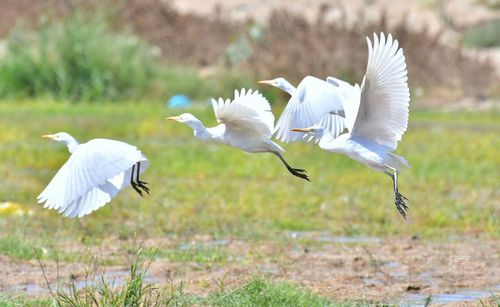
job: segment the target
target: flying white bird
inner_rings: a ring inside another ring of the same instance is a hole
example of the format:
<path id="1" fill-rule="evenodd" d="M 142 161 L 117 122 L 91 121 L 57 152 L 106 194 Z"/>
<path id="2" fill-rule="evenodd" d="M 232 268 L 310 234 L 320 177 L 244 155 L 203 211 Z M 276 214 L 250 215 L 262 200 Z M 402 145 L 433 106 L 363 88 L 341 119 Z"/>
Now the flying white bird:
<path id="1" fill-rule="evenodd" d="M 167 117 L 167 119 L 183 123 L 191 127 L 194 131 L 195 137 L 204 140 L 214 141 L 238 148 L 250 153 L 269 152 L 277 156 L 284 164 L 290 173 L 296 176 L 309 181 L 306 171 L 301 169 L 292 168 L 282 156 L 284 149 L 280 146 L 271 140 L 274 123 L 274 117 L 269 102 L 257 91 L 247 90 L 243 89 L 239 93 L 236 89 L 233 100 L 228 99 L 224 101 L 222 98 L 212 100 L 213 109 L 219 125 L 210 128 L 206 128 L 201 121 L 191 114 L 187 113 L 172 117 Z"/>
<path id="2" fill-rule="evenodd" d="M 94 139 L 80 145 L 70 134 L 63 132 L 49 135 L 43 135 L 42 137 L 66 144 L 71 155 L 67 162 L 63 165 L 37 199 L 39 203 L 44 203 L 44 208 L 54 209 L 67 217 L 80 217 L 89 214 L 105 205 L 123 189 L 130 184 L 139 195 L 143 196 L 143 192 L 150 193 L 146 182 L 140 181 L 139 176 L 145 171 L 149 164 L 148 160 L 136 147 L 123 142 L 106 139 Z"/>
<path id="3" fill-rule="evenodd" d="M 314 126 L 307 128 L 296 128 L 291 130 L 312 135 L 319 139 L 320 148 L 333 152 L 344 154 L 377 171 L 383 172 L 391 177 L 393 181 L 394 199 L 397 210 L 406 220 L 407 198 L 400 194 L 398 190 L 398 172 L 409 166 L 404 158 L 393 153 L 407 128 L 408 121 L 410 96 L 407 81 L 407 70 L 403 50 L 398 47 L 398 43 L 389 33 L 387 40 L 382 32 L 379 39 L 374 33 L 374 44 L 367 37 L 368 49 L 368 60 L 366 72 L 360 89 L 357 84 L 353 87 L 345 82 L 332 78 L 327 79 L 333 84 L 351 92 L 353 98 L 344 104 L 345 118 L 349 132 L 336 137 L 320 126 Z"/>
<path id="4" fill-rule="evenodd" d="M 306 76 L 299 84 L 297 88 L 292 85 L 285 79 L 281 77 L 276 79 L 259 81 L 259 83 L 268 84 L 278 88 L 290 94 L 291 96 L 287 104 L 276 125 L 276 138 L 284 142 L 298 141 L 304 138 L 303 134 L 291 131 L 292 128 L 299 127 L 309 127 L 315 125 L 321 126 L 330 132 L 332 135 L 337 136 L 345 129 L 343 102 L 346 98 L 337 86 L 334 86 L 323 80 L 310 76 Z"/>

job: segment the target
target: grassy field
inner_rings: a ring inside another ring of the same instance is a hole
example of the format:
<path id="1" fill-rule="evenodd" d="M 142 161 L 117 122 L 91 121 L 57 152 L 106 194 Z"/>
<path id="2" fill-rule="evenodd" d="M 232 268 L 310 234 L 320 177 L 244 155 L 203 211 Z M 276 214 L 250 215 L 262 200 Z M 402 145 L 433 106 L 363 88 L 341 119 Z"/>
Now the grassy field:
<path id="1" fill-rule="evenodd" d="M 178 115 L 186 110 L 170 110 L 160 103 L 70 104 L 39 101 L 17 101 L 0 104 L 0 175 L 3 180 L 0 186 L 0 201 L 18 203 L 20 215 L 8 210 L 0 211 L 0 254 L 24 261 L 36 258 L 33 246 L 43 252 L 43 260 L 87 263 L 95 260 L 94 248 L 117 244 L 117 249 L 98 258 L 100 264 L 107 265 L 122 263 L 125 254 L 130 254 L 138 242 L 161 238 L 169 242 L 164 246 L 177 247 L 184 242 L 194 242 L 205 235 L 214 240 L 228 238 L 247 242 L 253 246 L 265 243 L 280 246 L 289 244 L 288 233 L 325 232 L 336 236 L 397 237 L 415 236 L 432 241 L 445 241 L 452 237 L 472 236 L 487 240 L 499 240 L 500 195 L 498 189 L 500 162 L 499 150 L 500 114 L 494 111 L 488 113 L 420 111 L 411 111 L 409 128 L 397 152 L 407 158 L 412 167 L 400 177 L 400 191 L 410 199 L 409 222 L 404 222 L 394 207 L 390 179 L 342 156 L 327 153 L 312 144 L 285 144 L 285 156 L 292 166 L 307 169 L 312 181 L 306 182 L 289 174 L 277 158 L 268 154 L 247 154 L 228 147 L 196 140 L 187 126 L 163 120 L 167 116 Z M 36 197 L 69 155 L 65 146 L 40 138 L 41 134 L 68 131 L 81 142 L 97 137 L 119 139 L 138 146 L 152 162 L 142 179 L 150 183 L 151 195 L 141 199 L 131 188 L 123 192 L 110 204 L 84 219 L 66 219 L 36 204 Z M 204 301 L 213 305 L 231 305 L 231 299 L 241 300 L 241 305 L 253 305 L 251 299 L 244 296 L 258 288 L 271 287 L 270 298 L 276 297 L 272 291 L 291 291 L 298 295 L 294 305 L 326 305 L 324 300 L 286 283 L 271 284 L 259 277 L 233 291 L 224 290 L 221 301 Z M 193 262 L 208 266 L 212 263 L 224 264 L 230 262 L 231 252 L 217 245 L 195 249 L 160 248 L 158 256 L 178 263 Z M 209 126 L 216 124 L 208 104 L 187 110 L 200 117 Z M 304 236 L 301 240 L 306 244 L 316 244 Z M 254 256 L 242 261 L 250 261 L 260 256 Z M 214 299 L 218 294 L 211 294 L 207 299 Z"/>

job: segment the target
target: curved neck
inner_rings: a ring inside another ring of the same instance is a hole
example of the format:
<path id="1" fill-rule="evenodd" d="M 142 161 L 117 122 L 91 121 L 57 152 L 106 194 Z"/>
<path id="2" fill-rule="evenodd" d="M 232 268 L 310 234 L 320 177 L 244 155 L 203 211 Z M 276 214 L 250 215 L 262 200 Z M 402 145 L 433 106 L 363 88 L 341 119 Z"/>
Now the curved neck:
<path id="1" fill-rule="evenodd" d="M 71 138 L 64 141 L 64 142 L 68 148 L 69 152 L 72 153 L 74 152 L 76 148 L 79 144 L 72 136 Z"/>
<path id="2" fill-rule="evenodd" d="M 319 140 L 319 144 L 318 142 L 319 147 L 323 149 L 327 147 L 335 138 L 334 137 L 328 130 L 324 130 L 321 136 L 318 136 Z"/>
<path id="3" fill-rule="evenodd" d="M 208 139 L 210 138 L 210 134 L 207 130 L 207 129 L 204 125 L 200 120 L 196 118 L 197 119 L 187 122 L 184 123 L 189 126 L 193 129 L 195 137 L 199 138 L 200 139 Z"/>
<path id="4" fill-rule="evenodd" d="M 280 84 L 279 88 L 284 91 L 291 95 L 296 91 L 296 88 L 290 83 L 285 79 L 283 79 L 283 83 Z"/>

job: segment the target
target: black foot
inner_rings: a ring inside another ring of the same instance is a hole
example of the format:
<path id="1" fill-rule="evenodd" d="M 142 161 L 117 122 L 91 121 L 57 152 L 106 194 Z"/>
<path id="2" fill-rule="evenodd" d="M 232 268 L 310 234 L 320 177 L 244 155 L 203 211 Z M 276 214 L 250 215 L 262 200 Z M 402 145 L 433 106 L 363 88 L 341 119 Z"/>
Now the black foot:
<path id="1" fill-rule="evenodd" d="M 298 177 L 308 181 L 310 182 L 310 181 L 309 177 L 304 173 L 307 173 L 307 171 L 302 169 L 296 169 L 292 168 L 291 170 L 290 168 L 290 172 L 294 175 Z"/>
<path id="2" fill-rule="evenodd" d="M 149 193 L 150 189 L 147 187 L 148 183 L 146 182 L 144 182 L 140 180 L 138 180 L 137 185 L 140 188 L 149 195 Z"/>
<path id="3" fill-rule="evenodd" d="M 143 197 L 143 194 L 140 188 L 139 189 L 139 185 L 133 181 L 131 181 L 131 185 L 134 190 L 142 197 Z"/>
<path id="4" fill-rule="evenodd" d="M 408 207 L 406 203 L 408 200 L 408 199 L 397 191 L 395 191 L 395 204 L 397 209 L 404 219 L 407 220 L 407 215 L 406 213 L 409 208 Z"/>

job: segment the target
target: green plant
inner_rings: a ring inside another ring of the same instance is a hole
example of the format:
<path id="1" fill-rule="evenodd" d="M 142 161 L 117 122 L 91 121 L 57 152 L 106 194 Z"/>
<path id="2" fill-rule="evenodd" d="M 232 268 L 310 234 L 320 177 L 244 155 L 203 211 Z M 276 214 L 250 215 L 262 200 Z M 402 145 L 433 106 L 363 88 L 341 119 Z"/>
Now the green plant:
<path id="1" fill-rule="evenodd" d="M 155 255 L 155 251 L 148 252 L 147 260 L 143 256 L 143 249 L 139 248 L 130 266 L 130 274 L 126 282 L 122 287 L 116 288 L 102 278 L 97 281 L 93 281 L 96 286 L 79 289 L 73 281 L 70 285 L 69 290 L 60 289 L 55 293 L 51 291 L 53 297 L 59 305 L 64 306 L 161 306 L 165 305 L 165 296 L 162 295 L 162 291 L 151 284 L 146 284 L 145 279 L 151 262 Z"/>
<path id="2" fill-rule="evenodd" d="M 496 47 L 500 46 L 500 19 L 494 19 L 488 22 L 469 28 L 464 34 L 462 40 L 464 46 L 469 48 Z"/>
<path id="3" fill-rule="evenodd" d="M 59 22 L 48 22 L 35 32 L 29 31 L 23 27 L 16 27 L 8 38 L 6 54 L 0 61 L 0 97 L 16 97 L 47 96 L 74 101 L 112 100 L 136 97 L 145 92 L 151 80 L 155 77 L 154 50 L 131 34 L 113 32 L 102 15 L 97 14 L 93 17 L 80 13 L 76 13 Z"/>

